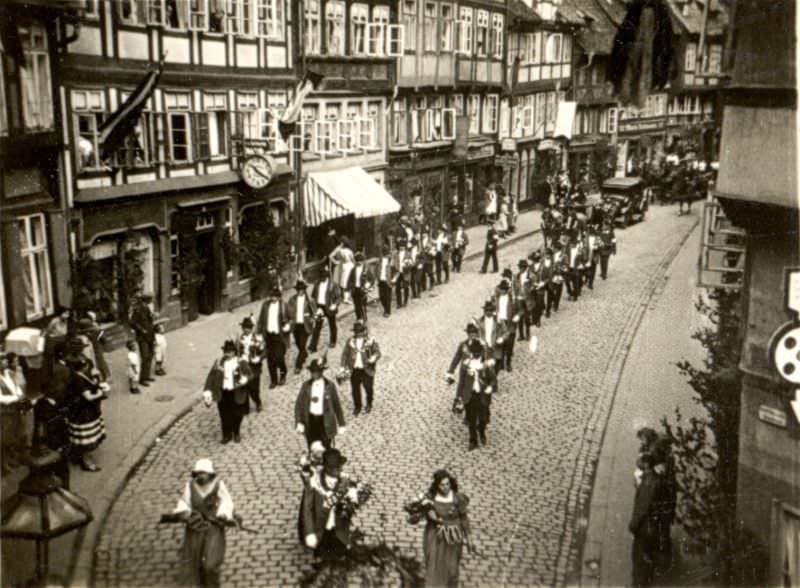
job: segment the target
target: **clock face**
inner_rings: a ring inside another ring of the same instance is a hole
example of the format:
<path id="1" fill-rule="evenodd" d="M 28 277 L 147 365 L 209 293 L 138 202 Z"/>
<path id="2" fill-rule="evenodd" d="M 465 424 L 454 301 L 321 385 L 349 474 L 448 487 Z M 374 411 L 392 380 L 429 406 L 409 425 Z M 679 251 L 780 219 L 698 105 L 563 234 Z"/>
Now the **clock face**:
<path id="1" fill-rule="evenodd" d="M 273 164 L 267 159 L 258 155 L 247 158 L 242 167 L 242 177 L 246 184 L 255 189 L 259 189 L 264 187 L 269 183 L 272 178 L 273 172 Z"/>

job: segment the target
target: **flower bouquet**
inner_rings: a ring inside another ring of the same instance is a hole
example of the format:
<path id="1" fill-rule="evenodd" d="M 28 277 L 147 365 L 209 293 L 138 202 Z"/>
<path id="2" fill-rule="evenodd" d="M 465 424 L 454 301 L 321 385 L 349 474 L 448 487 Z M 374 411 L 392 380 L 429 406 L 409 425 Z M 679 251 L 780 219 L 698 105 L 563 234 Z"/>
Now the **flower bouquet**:
<path id="1" fill-rule="evenodd" d="M 407 514 L 407 523 L 414 525 L 427 518 L 427 514 L 433 507 L 433 502 L 426 494 L 422 493 L 415 499 L 405 504 L 403 508 Z"/>
<path id="2" fill-rule="evenodd" d="M 344 518 L 351 519 L 360 508 L 369 501 L 373 492 L 372 486 L 359 480 L 358 478 L 342 476 L 339 483 L 334 491 L 325 498 L 326 507 L 331 508 L 335 508 L 338 514 Z"/>

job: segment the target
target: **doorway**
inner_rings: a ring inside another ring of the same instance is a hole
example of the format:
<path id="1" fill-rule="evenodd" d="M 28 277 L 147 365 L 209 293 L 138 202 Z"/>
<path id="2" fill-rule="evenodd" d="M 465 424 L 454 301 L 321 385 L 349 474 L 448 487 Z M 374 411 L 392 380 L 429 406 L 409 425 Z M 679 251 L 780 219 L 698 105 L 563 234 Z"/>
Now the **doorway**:
<path id="1" fill-rule="evenodd" d="M 196 247 L 198 256 L 201 261 L 202 282 L 197 292 L 197 301 L 198 311 L 203 314 L 212 314 L 216 309 L 215 295 L 217 291 L 218 287 L 216 276 L 216 264 L 214 231 L 208 231 L 197 235 L 196 240 Z"/>

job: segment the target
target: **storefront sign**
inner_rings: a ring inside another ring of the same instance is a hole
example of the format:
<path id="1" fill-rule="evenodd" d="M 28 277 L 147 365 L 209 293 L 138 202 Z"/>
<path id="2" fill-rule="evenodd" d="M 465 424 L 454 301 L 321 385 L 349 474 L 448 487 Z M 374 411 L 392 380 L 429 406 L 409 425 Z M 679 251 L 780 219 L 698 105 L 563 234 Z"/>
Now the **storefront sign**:
<path id="1" fill-rule="evenodd" d="M 494 156 L 495 152 L 493 143 L 488 145 L 485 145 L 478 149 L 471 151 L 467 154 L 467 159 L 470 160 L 480 159 L 488 157 Z"/>
<path id="2" fill-rule="evenodd" d="M 758 417 L 762 421 L 785 429 L 787 425 L 787 414 L 782 410 L 765 405 L 759 405 Z"/>
<path id="3" fill-rule="evenodd" d="M 495 158 L 495 164 L 499 166 L 508 167 L 514 167 L 517 165 L 518 161 L 517 157 L 509 155 L 500 155 Z"/>
<path id="4" fill-rule="evenodd" d="M 517 143 L 516 139 L 512 138 L 507 138 L 502 140 L 501 147 L 502 151 L 509 152 L 516 152 L 517 148 Z"/>
<path id="5" fill-rule="evenodd" d="M 648 119 L 644 120 L 638 119 L 629 119 L 620 121 L 619 126 L 619 131 L 624 133 L 627 132 L 634 132 L 664 129 L 666 120 L 663 118 L 654 119 Z"/>
<path id="6" fill-rule="evenodd" d="M 554 150 L 558 148 L 558 144 L 552 139 L 544 139 L 539 142 L 538 149 L 539 151 Z"/>

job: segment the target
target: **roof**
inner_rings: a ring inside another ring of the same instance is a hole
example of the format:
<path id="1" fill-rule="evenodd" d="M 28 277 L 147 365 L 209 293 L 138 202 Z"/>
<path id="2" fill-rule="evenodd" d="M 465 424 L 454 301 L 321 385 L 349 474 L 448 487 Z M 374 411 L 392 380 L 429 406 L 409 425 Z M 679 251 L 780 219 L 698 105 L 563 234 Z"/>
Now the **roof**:
<path id="1" fill-rule="evenodd" d="M 572 25 L 581 26 L 585 24 L 585 20 L 578 14 L 574 6 L 567 2 L 563 2 L 557 9 L 557 19 Z"/>
<path id="2" fill-rule="evenodd" d="M 707 34 L 714 36 L 723 34 L 728 22 L 728 16 L 724 6 L 717 0 L 667 0 L 674 21 L 684 30 L 690 34 L 701 34 L 703 26 L 703 14 L 706 2 L 711 2 L 708 23 Z M 683 7 L 686 6 L 687 14 L 683 14 Z"/>
<path id="3" fill-rule="evenodd" d="M 329 171 L 310 172 L 305 187 L 305 225 L 310 226 L 318 226 L 326 221 L 351 214 L 358 218 L 365 218 L 399 212 L 400 204 L 371 176 L 360 167 L 353 167 Z"/>
<path id="4" fill-rule="evenodd" d="M 604 189 L 622 189 L 634 187 L 642 183 L 642 179 L 639 177 L 613 177 L 615 178 L 610 178 L 604 181 L 602 187 Z"/>
<path id="5" fill-rule="evenodd" d="M 613 21 L 606 8 L 615 9 L 621 6 L 618 0 L 573 0 L 566 0 L 572 7 L 578 16 L 583 19 L 585 26 L 580 29 L 576 36 L 576 41 L 583 49 L 588 54 L 606 55 L 610 54 L 617 28 L 617 24 Z"/>
<path id="6" fill-rule="evenodd" d="M 530 7 L 520 0 L 509 0 L 508 8 L 511 15 L 514 18 L 519 22 L 524 23 L 539 23 L 543 20 L 534 9 Z"/>

